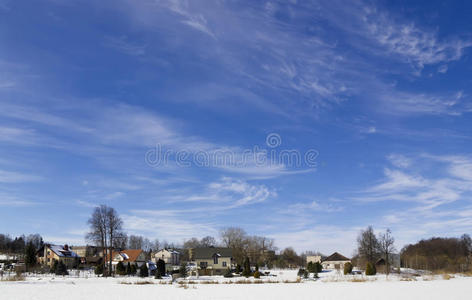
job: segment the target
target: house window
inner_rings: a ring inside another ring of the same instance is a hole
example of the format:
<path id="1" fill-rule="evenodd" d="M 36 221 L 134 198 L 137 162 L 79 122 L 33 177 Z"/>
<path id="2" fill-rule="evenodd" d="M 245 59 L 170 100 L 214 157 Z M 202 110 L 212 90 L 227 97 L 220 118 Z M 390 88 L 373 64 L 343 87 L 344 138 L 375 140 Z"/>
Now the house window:
<path id="1" fill-rule="evenodd" d="M 227 262 L 225 261 L 223 261 L 222 264 L 223 267 L 226 267 L 227 266 Z"/>
<path id="2" fill-rule="evenodd" d="M 218 264 L 218 256 L 216 255 L 212 258 L 214 258 L 214 264 Z"/>
<path id="3" fill-rule="evenodd" d="M 200 262 L 200 268 L 202 269 L 206 269 L 208 264 L 207 262 Z"/>
<path id="4" fill-rule="evenodd" d="M 47 261 L 50 262 L 50 258 L 47 258 Z"/>
<path id="5" fill-rule="evenodd" d="M 50 251 L 47 251 L 47 255 L 49 256 L 50 255 Z"/>

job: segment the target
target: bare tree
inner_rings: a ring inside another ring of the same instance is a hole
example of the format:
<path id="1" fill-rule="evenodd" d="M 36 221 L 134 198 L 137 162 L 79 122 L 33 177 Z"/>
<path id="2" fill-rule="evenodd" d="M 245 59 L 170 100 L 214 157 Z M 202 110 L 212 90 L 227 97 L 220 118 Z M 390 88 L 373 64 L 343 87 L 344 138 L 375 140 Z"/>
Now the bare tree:
<path id="1" fill-rule="evenodd" d="M 221 238 L 222 242 L 225 247 L 232 248 L 233 252 L 233 256 L 237 263 L 242 264 L 247 253 L 247 237 L 246 233 L 242 228 L 234 227 L 230 227 L 226 228 L 223 228 L 220 233 Z"/>
<path id="2" fill-rule="evenodd" d="M 215 238 L 210 236 L 206 236 L 200 240 L 200 246 L 203 247 L 212 247 L 216 246 L 216 242 Z"/>
<path id="3" fill-rule="evenodd" d="M 113 256 L 112 258 L 113 245 L 119 243 L 122 238 L 124 234 L 122 230 L 123 221 L 121 219 L 115 209 L 111 207 L 107 207 L 106 214 L 106 221 L 108 229 L 109 251 L 110 255 L 109 256 L 109 274 L 113 273 L 112 272 L 112 262 Z"/>
<path id="4" fill-rule="evenodd" d="M 122 225 L 123 223 L 114 208 L 105 205 L 101 205 L 95 208 L 90 219 L 88 221 L 90 228 L 90 232 L 86 235 L 86 239 L 101 247 L 104 252 L 104 258 L 108 253 L 109 262 L 108 275 L 110 275 L 112 271 L 112 251 L 114 246 L 121 243 L 125 235 L 122 231 Z"/>
<path id="5" fill-rule="evenodd" d="M 383 233 L 379 234 L 379 238 L 378 238 L 380 250 L 386 262 L 386 273 L 388 277 L 390 270 L 390 260 L 394 251 L 396 251 L 394 244 L 394 239 L 391 233 L 390 229 L 387 229 L 385 233 Z"/>
<path id="6" fill-rule="evenodd" d="M 108 230 L 106 224 L 106 212 L 107 208 L 104 204 L 100 206 L 95 208 L 92 215 L 88 221 L 90 228 L 90 232 L 86 234 L 86 239 L 91 242 L 98 246 L 102 249 L 104 258 L 107 256 L 107 234 Z M 102 263 L 105 265 L 105 258 Z M 105 275 L 105 269 L 103 266 L 104 273 Z"/>
<path id="7" fill-rule="evenodd" d="M 143 247 L 144 238 L 142 236 L 136 235 L 130 235 L 128 238 L 128 248 L 131 249 L 142 249 Z"/>
<path id="8" fill-rule="evenodd" d="M 358 247 L 358 253 L 360 258 L 374 265 L 376 260 L 379 256 L 379 243 L 374 233 L 372 226 L 369 226 L 365 231 L 361 231 L 357 239 Z"/>

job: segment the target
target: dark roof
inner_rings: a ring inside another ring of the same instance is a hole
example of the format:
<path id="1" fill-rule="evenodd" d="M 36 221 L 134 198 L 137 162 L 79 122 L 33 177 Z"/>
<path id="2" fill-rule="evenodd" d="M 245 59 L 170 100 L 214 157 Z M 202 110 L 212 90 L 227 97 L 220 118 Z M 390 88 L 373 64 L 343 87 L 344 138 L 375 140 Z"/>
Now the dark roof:
<path id="1" fill-rule="evenodd" d="M 228 248 L 208 247 L 206 248 L 194 248 L 193 251 L 193 258 L 196 259 L 207 259 L 212 258 L 215 254 L 221 257 L 232 257 L 232 249 Z"/>
<path id="2" fill-rule="evenodd" d="M 56 254 L 57 256 L 62 257 L 79 257 L 75 252 L 70 250 L 70 248 L 66 245 L 63 246 L 59 245 L 45 244 L 36 252 L 37 256 L 38 254 L 41 255 L 44 253 L 44 247 L 46 247 L 48 248 Z"/>
<path id="3" fill-rule="evenodd" d="M 350 261 L 350 259 L 344 256 L 337 252 L 334 253 L 322 261 Z"/>
<path id="4" fill-rule="evenodd" d="M 380 258 L 376 261 L 375 265 L 385 265 L 386 263 L 386 262 L 384 258 Z"/>

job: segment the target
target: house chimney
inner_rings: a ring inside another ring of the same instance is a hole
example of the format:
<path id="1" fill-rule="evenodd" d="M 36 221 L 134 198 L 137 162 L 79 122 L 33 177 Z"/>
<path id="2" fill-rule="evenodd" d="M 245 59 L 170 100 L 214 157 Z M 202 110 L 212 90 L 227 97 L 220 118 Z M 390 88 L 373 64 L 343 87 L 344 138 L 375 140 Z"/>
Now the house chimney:
<path id="1" fill-rule="evenodd" d="M 64 248 L 65 252 L 66 251 L 70 250 L 68 249 L 68 245 L 66 243 L 63 248 Z"/>

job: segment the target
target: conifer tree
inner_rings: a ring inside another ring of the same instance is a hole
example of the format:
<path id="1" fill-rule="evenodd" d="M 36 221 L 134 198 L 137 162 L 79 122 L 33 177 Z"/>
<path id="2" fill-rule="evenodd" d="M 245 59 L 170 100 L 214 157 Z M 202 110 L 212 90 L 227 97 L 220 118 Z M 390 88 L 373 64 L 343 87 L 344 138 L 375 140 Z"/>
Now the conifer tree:
<path id="1" fill-rule="evenodd" d="M 182 278 L 186 278 L 188 274 L 187 273 L 187 265 L 186 263 L 182 263 L 179 269 L 179 273 Z"/>
<path id="2" fill-rule="evenodd" d="M 126 274 L 126 270 L 124 265 L 123 262 L 120 261 L 116 266 L 116 273 L 119 275 L 124 275 Z"/>
<path id="3" fill-rule="evenodd" d="M 348 262 L 344 264 L 344 275 L 350 274 L 352 271 L 353 267 L 351 263 L 349 262 Z"/>
<path id="4" fill-rule="evenodd" d="M 165 264 L 164 260 L 160 259 L 159 258 L 156 264 L 157 269 L 156 272 L 156 276 L 157 276 L 161 277 L 165 275 L 166 271 L 165 270 Z"/>
<path id="5" fill-rule="evenodd" d="M 56 275 L 69 275 L 67 268 L 67 267 L 61 259 L 57 264 L 57 266 L 55 272 Z"/>
<path id="6" fill-rule="evenodd" d="M 374 265 L 369 262 L 368 262 L 366 266 L 365 274 L 368 276 L 375 275 L 376 273 L 376 269 Z"/>
<path id="7" fill-rule="evenodd" d="M 32 242 L 30 241 L 27 245 L 25 249 L 25 265 L 27 269 L 27 271 L 30 267 L 34 267 L 36 263 L 36 250 Z"/>
<path id="8" fill-rule="evenodd" d="M 140 267 L 140 271 L 139 276 L 142 277 L 148 277 L 149 275 L 148 269 L 145 263 Z"/>
<path id="9" fill-rule="evenodd" d="M 250 265 L 249 257 L 246 257 L 243 264 L 243 269 L 242 276 L 248 277 L 251 276 L 251 272 Z"/>

